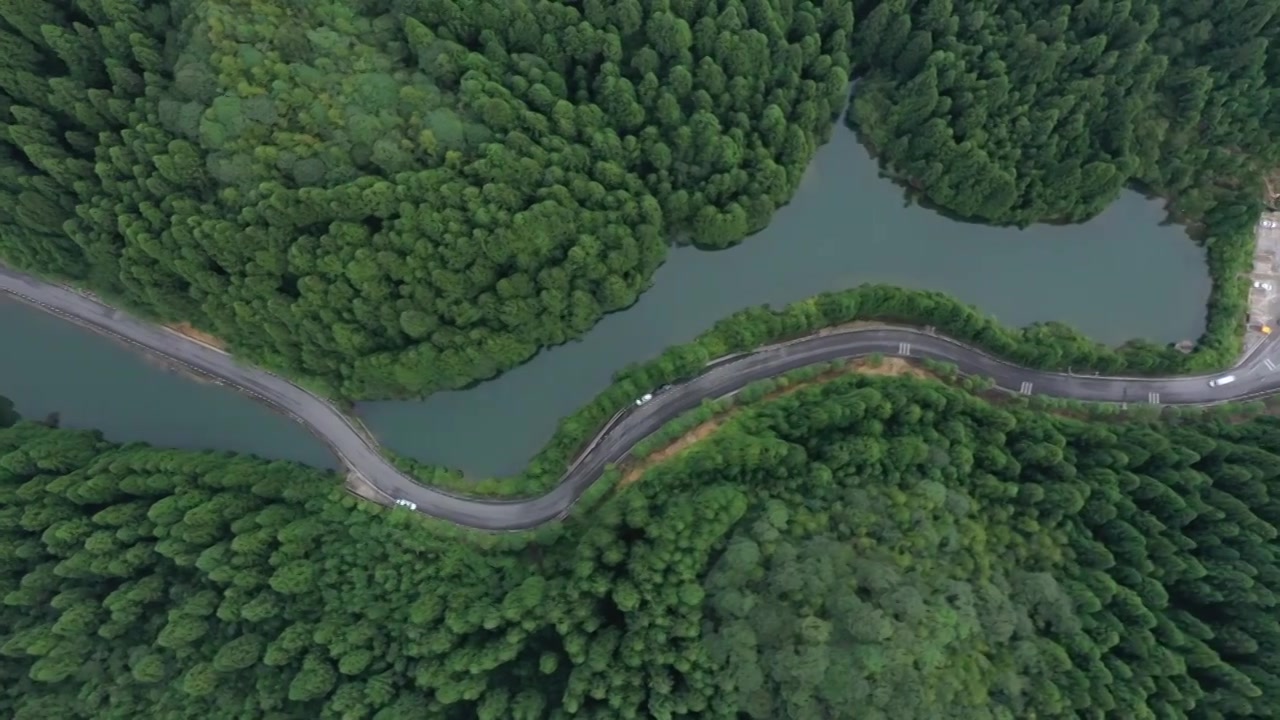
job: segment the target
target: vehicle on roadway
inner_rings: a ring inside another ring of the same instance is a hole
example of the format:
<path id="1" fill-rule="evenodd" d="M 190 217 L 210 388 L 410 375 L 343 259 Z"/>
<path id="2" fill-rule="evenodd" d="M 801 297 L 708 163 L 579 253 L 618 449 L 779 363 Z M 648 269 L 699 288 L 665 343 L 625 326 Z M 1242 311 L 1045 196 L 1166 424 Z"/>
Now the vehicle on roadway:
<path id="1" fill-rule="evenodd" d="M 635 401 L 635 405 L 640 406 L 653 399 L 653 393 L 647 393 L 638 398 Z"/>
<path id="2" fill-rule="evenodd" d="M 1219 387 L 1234 382 L 1236 379 L 1235 375 L 1226 375 L 1209 381 L 1209 387 Z"/>
<path id="3" fill-rule="evenodd" d="M 596 444 L 577 458 L 553 490 L 540 497 L 520 500 L 466 498 L 417 484 L 383 456 L 376 439 L 358 432 L 338 408 L 302 387 L 270 373 L 233 361 L 229 356 L 184 339 L 73 290 L 18 273 L 0 264 L 0 298 L 13 297 L 105 335 L 126 341 L 161 358 L 209 375 L 296 417 L 325 442 L 344 465 L 379 491 L 379 498 L 463 526 L 486 530 L 526 530 L 562 518 L 599 478 L 601 469 L 625 456 L 639 442 L 652 433 L 651 426 L 672 420 L 688 402 L 663 402 L 644 412 L 620 419 L 610 427 L 614 443 Z M 681 388 L 692 402 L 736 391 L 754 382 L 817 363 L 862 356 L 909 341 L 914 354 L 955 362 L 965 373 L 993 375 L 1002 388 L 1053 377 L 985 355 L 981 349 L 940 337 L 930 337 L 908 327 L 888 325 L 841 334 L 817 334 L 798 339 L 790 345 L 757 351 L 757 361 L 734 366 L 732 361 L 718 361 L 715 372 L 723 376 L 710 393 L 693 384 Z M 1066 382 L 1053 394 L 1103 402 L 1123 402 L 1147 393 L 1158 401 L 1161 394 L 1148 391 L 1164 387 L 1163 405 L 1204 405 L 1280 393 L 1280 373 L 1257 374 L 1261 366 L 1273 371 L 1270 355 L 1280 335 L 1272 331 L 1265 342 L 1267 352 L 1253 352 L 1226 376 L 1164 377 L 1137 379 L 1103 377 L 1090 383 L 1098 389 L 1085 395 Z M 1247 387 L 1223 389 L 1218 386 L 1243 375 L 1251 378 Z M 393 493 L 409 487 L 424 503 L 402 500 Z M 744 351 L 729 359 L 753 357 Z"/>

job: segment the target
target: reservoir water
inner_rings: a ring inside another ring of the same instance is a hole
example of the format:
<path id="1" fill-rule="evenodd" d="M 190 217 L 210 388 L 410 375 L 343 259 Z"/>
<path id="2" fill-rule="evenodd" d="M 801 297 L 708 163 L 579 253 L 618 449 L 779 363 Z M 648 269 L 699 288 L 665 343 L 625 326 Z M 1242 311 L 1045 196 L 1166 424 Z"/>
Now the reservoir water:
<path id="1" fill-rule="evenodd" d="M 159 446 L 192 449 L 234 450 L 274 459 L 296 460 L 329 469 L 339 466 L 323 443 L 299 424 L 232 390 L 173 371 L 152 356 L 0 294 L 0 394 L 10 398 L 23 418 L 39 420 L 56 411 L 63 427 L 101 429 L 108 439 L 121 442 L 140 440 Z"/>
<path id="2" fill-rule="evenodd" d="M 1063 321 L 1104 342 L 1116 344 L 1137 336 L 1162 343 L 1195 338 L 1202 332 L 1209 281 L 1202 252 L 1178 226 L 1164 224 L 1161 204 L 1128 191 L 1100 216 L 1085 224 L 1008 229 L 954 222 L 928 209 L 906 204 L 901 189 L 878 176 L 877 164 L 842 125 L 818 152 L 793 202 L 777 214 L 769 228 L 732 249 L 711 253 L 689 248 L 673 249 L 650 289 L 632 309 L 606 317 L 584 339 L 544 352 L 525 365 L 469 390 L 437 394 L 423 401 L 361 403 L 356 412 L 385 445 L 399 453 L 480 476 L 516 473 L 550 436 L 557 422 L 606 387 L 614 370 L 654 356 L 669 345 L 690 339 L 736 309 L 767 303 L 779 306 L 820 292 L 873 282 L 947 292 L 1014 326 L 1049 320 Z M 0 300 L 0 394 L 12 397 L 19 412 L 33 419 L 58 411 L 65 427 L 98 427 L 113 441 L 141 440 L 165 446 L 232 450 L 332 467 L 334 463 L 320 442 L 295 423 L 230 390 L 186 379 L 111 341 L 25 306 Z"/>

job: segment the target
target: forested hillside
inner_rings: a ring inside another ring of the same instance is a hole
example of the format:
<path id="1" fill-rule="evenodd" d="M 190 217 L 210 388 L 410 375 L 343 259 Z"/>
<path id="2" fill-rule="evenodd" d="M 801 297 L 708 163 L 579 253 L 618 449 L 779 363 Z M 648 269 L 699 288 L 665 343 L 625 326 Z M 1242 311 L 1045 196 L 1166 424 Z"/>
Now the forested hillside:
<path id="1" fill-rule="evenodd" d="M 1261 175 L 1278 158 L 1270 76 L 1280 69 L 1268 42 L 1276 0 L 1223 2 L 1018 0 L 1007 2 L 800 0 L 519 0 L 5 0 L 0 3 L 0 258 L 23 268 L 64 277 L 164 319 L 190 321 L 250 358 L 351 398 L 426 393 L 496 375 L 546 346 L 578 337 L 607 313 L 635 302 L 674 238 L 724 248 L 764 225 L 795 190 L 804 168 L 845 104 L 851 73 L 860 76 L 852 118 L 891 172 L 948 211 L 995 222 L 1085 219 L 1132 181 L 1172 196 L 1179 217 L 1209 223 L 1211 267 L 1218 282 L 1207 337 L 1215 351 L 1238 336 L 1243 291 L 1236 277 L 1250 252 L 1245 235 L 1257 214 Z"/>
<path id="2" fill-rule="evenodd" d="M 1202 416 L 1150 423 L 1071 419 L 991 404 L 936 382 L 848 375 L 741 409 L 716 434 L 660 465 L 580 520 L 521 536 L 445 532 L 403 510 L 380 510 L 341 494 L 333 476 L 290 464 L 105 443 L 95 435 L 24 423 L 0 431 L 0 715 L 18 720 L 145 718 L 325 718 L 533 720 L 559 718 L 877 719 L 1110 717 L 1235 719 L 1280 717 L 1280 636 L 1276 477 L 1280 472 L 1280 422 L 1270 417 L 1234 424 Z"/>
<path id="3" fill-rule="evenodd" d="M 1252 223 L 1262 194 L 1261 177 L 1280 163 L 1280 118 L 1274 108 L 1280 89 L 1272 79 L 1280 68 L 1280 55 L 1269 44 L 1276 35 L 1277 0 L 1194 1 L 1180 0 L 1090 0 L 1073 4 L 1057 0 L 882 0 L 859 0 L 866 17 L 856 27 L 857 69 L 865 74 L 850 116 L 891 168 L 941 206 L 965 216 L 1003 223 L 1029 223 L 1042 220 L 1081 221 L 1101 212 L 1127 184 L 1136 182 L 1172 199 L 1175 211 L 1198 221 L 1215 208 L 1220 222 L 1232 217 Z"/>
<path id="4" fill-rule="evenodd" d="M 388 2 L 381 0 L 146 2 L 88 0 L 69 10 L 51 0 L 0 3 L 6 148 L 3 256 L 24 267 L 68 275 L 162 315 L 193 320 L 259 362 L 326 381 L 348 396 L 427 392 L 493 375 L 530 357 L 540 347 L 578 337 L 605 313 L 634 303 L 677 232 L 710 247 L 724 246 L 761 227 L 791 194 L 813 149 L 845 102 L 852 7 L 826 13 L 810 6 L 780 12 L 763 3 L 671 10 L 630 0 L 569 5 L 556 2 Z"/>

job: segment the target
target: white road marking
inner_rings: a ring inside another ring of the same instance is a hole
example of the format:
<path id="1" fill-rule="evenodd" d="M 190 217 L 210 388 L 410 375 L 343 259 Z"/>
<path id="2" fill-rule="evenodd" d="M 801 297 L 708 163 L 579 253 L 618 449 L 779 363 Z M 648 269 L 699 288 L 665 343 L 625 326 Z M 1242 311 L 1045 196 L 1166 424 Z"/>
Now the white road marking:
<path id="1" fill-rule="evenodd" d="M 1263 361 L 1268 370 L 1272 371 L 1276 370 L 1276 366 L 1274 362 L 1269 359 L 1264 359 Z"/>
<path id="2" fill-rule="evenodd" d="M 904 356 L 910 355 L 910 344 L 904 342 L 899 344 L 899 349 L 898 354 Z"/>
<path id="3" fill-rule="evenodd" d="M 1159 404 L 1159 393 L 1153 392 L 1149 392 L 1149 404 Z"/>
<path id="4" fill-rule="evenodd" d="M 1032 391 L 1033 383 L 1025 381 L 1021 383 L 1021 386 L 1019 392 L 1024 395 L 1031 395 Z"/>

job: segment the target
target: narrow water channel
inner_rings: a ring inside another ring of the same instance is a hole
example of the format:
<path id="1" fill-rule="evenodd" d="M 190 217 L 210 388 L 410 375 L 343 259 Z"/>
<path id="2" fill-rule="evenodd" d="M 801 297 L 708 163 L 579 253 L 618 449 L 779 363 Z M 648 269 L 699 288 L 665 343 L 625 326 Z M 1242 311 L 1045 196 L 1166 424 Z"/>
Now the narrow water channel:
<path id="1" fill-rule="evenodd" d="M 196 379 L 167 368 L 160 361 L 125 345 L 0 294 L 0 393 L 14 401 L 15 409 L 27 419 L 39 420 L 56 411 L 63 427 L 101 429 L 108 439 L 121 442 L 144 441 L 159 446 L 192 449 L 231 450 L 276 459 L 296 460 L 320 467 L 337 468 L 337 462 L 322 443 L 299 424 L 242 395 L 224 387 Z"/>
<path id="2" fill-rule="evenodd" d="M 385 445 L 424 462 L 460 468 L 479 477 L 517 472 L 550 436 L 557 422 L 606 387 L 613 372 L 626 364 L 655 356 L 667 345 L 688 340 L 737 309 L 764 303 L 780 305 L 827 290 L 874 282 L 948 292 L 1014 326 L 1042 320 L 1061 320 L 1111 344 L 1137 336 L 1165 343 L 1199 336 L 1210 284 L 1202 253 L 1177 226 L 1163 225 L 1160 204 L 1129 192 L 1098 218 L 1083 225 L 1004 229 L 954 222 L 924 208 L 906 205 L 900 189 L 877 176 L 877 165 L 842 126 L 817 155 L 794 201 L 778 213 L 771 227 L 735 248 L 714 253 L 688 248 L 674 249 L 649 290 L 633 308 L 606 318 L 583 339 L 542 353 L 528 364 L 470 390 L 438 394 L 423 401 L 361 403 L 358 413 Z M 333 466 L 322 446 L 299 426 L 228 390 L 184 379 L 101 337 L 12 302 L 0 302 L 0 388 L 28 418 L 59 411 L 66 426 L 101 428 L 113 440 L 143 440 L 160 445 L 224 449 Z"/>

